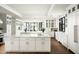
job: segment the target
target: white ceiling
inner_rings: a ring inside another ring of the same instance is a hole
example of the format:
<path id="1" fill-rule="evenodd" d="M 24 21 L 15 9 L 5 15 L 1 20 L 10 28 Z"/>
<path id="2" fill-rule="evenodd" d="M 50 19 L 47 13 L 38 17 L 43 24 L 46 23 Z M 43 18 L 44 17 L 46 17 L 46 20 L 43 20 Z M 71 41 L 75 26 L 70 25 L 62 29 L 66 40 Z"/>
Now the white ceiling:
<path id="1" fill-rule="evenodd" d="M 4 5 L 6 8 L 2 8 L 3 5 L 2 6 L 0 5 L 0 12 L 4 13 L 9 14 L 13 16 L 16 18 L 16 14 L 20 15 L 19 14 L 22 15 L 22 18 L 24 18 L 25 19 L 29 17 L 29 18 L 32 18 L 32 17 L 38 17 L 38 18 L 41 18 L 40 16 L 42 16 L 44 18 L 45 15 L 45 19 L 47 15 L 50 16 L 51 15 L 52 17 L 56 17 L 63 14 L 63 13 L 65 13 L 66 8 L 69 6 L 69 4 L 7 4 L 6 6 Z M 9 9 L 9 7 L 11 8 Z M 11 12 L 13 10 L 13 12 Z M 14 12 L 15 10 L 16 12 Z M 6 9 L 9 9 L 9 10 Z M 9 11 L 9 10 L 11 10 Z M 14 12 L 14 14 L 13 13 Z M 34 19 L 36 19 L 34 18 Z M 7 7 L 6 6 L 7 6 Z M 15 14 L 15 15 L 14 14 Z M 38 16 L 39 16 L 39 17 Z"/>
<path id="2" fill-rule="evenodd" d="M 51 7 L 51 4 L 7 4 L 8 6 L 14 9 L 23 15 L 24 17 L 29 16 L 46 16 L 48 12 L 50 7 Z"/>
<path id="3" fill-rule="evenodd" d="M 55 17 L 59 16 L 65 13 L 66 12 L 66 8 L 70 5 L 68 4 L 55 4 L 53 8 L 53 10 L 52 8 L 50 13 L 49 11 L 49 15 L 53 15 L 51 16 Z"/>

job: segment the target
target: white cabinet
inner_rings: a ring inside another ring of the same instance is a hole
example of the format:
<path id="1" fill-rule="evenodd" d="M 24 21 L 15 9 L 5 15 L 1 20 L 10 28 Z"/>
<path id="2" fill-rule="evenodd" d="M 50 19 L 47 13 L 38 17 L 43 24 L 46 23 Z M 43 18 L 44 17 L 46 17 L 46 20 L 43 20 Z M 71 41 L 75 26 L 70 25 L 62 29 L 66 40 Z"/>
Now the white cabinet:
<path id="1" fill-rule="evenodd" d="M 28 51 L 29 46 L 27 45 L 29 44 L 28 40 L 27 40 L 24 38 L 20 38 L 20 51 L 24 52 L 22 51 Z"/>
<path id="2" fill-rule="evenodd" d="M 43 47 L 44 50 L 42 51 L 45 51 L 50 52 L 51 50 L 51 39 L 49 38 L 43 38 L 45 39 L 43 44 L 43 42 L 42 41 Z"/>
<path id="3" fill-rule="evenodd" d="M 68 41 L 66 32 L 59 32 L 58 34 L 57 32 L 57 37 L 58 41 L 59 41 L 66 47 L 68 47 L 68 43 L 67 45 L 68 42 L 67 39 Z"/>
<path id="4" fill-rule="evenodd" d="M 7 37 L 6 33 L 5 35 L 4 33 L 4 37 L 5 47 L 5 51 L 11 51 L 13 49 L 11 48 L 12 46 L 11 42 L 13 42 L 9 39 L 11 39 L 11 37 Z"/>
<path id="5" fill-rule="evenodd" d="M 72 50 L 73 51 L 75 50 L 73 50 L 75 46 L 74 45 L 74 19 L 75 21 L 74 16 L 76 16 L 72 13 L 73 14 L 68 15 L 67 20 L 68 18 L 68 48 Z"/>
<path id="6" fill-rule="evenodd" d="M 43 46 L 43 42 L 44 43 L 41 38 L 37 38 L 39 39 L 36 39 L 36 51 L 42 51 L 43 49 L 42 50 Z"/>
<path id="7" fill-rule="evenodd" d="M 60 41 L 59 36 L 59 32 L 54 33 L 56 34 L 56 40 Z"/>
<path id="8" fill-rule="evenodd" d="M 13 38 L 12 40 L 5 41 L 5 48 L 6 50 L 4 51 L 9 52 L 50 52 L 51 50 L 51 42 L 49 37 L 44 38 L 46 37 L 15 37 L 17 38 Z"/>
<path id="9" fill-rule="evenodd" d="M 18 52 L 19 50 L 19 40 L 12 40 L 12 44 L 11 42 L 12 46 L 12 51 Z"/>
<path id="10" fill-rule="evenodd" d="M 31 51 L 34 52 L 35 52 L 35 38 L 29 38 L 29 44 L 28 42 L 29 49 L 28 49 L 31 53 Z"/>
<path id="11" fill-rule="evenodd" d="M 7 39 L 9 38 L 5 39 L 5 51 L 9 52 L 16 51 L 14 52 L 19 51 L 19 40 L 17 39 Z"/>
<path id="12" fill-rule="evenodd" d="M 5 51 L 9 52 L 12 51 L 12 42 L 10 41 L 5 41 Z"/>
<path id="13" fill-rule="evenodd" d="M 76 15 L 77 17 L 76 12 L 73 12 L 75 13 L 70 13 L 72 14 L 68 15 L 67 20 L 68 18 L 68 48 L 70 49 L 75 53 L 77 53 L 78 46 L 77 48 L 78 43 L 76 42 L 75 41 L 76 37 L 75 39 L 75 32 L 74 28 L 75 30 L 75 25 L 77 25 L 77 21 L 76 18 L 77 20 Z"/>
<path id="14" fill-rule="evenodd" d="M 76 18 L 77 30 L 77 34 L 78 42 L 78 46 L 79 46 L 79 9 L 76 13 Z M 78 47 L 77 47 L 77 48 L 78 48 Z"/>
<path id="15" fill-rule="evenodd" d="M 20 51 L 30 52 L 35 50 L 35 39 L 31 38 L 20 38 Z"/>
<path id="16" fill-rule="evenodd" d="M 46 20 L 46 27 L 50 28 L 54 27 L 55 23 L 55 20 Z"/>
<path id="17" fill-rule="evenodd" d="M 49 37 L 48 39 L 46 38 L 39 38 L 37 39 L 36 40 L 36 51 L 40 52 L 38 51 L 43 52 L 47 52 L 45 51 L 50 52 L 51 45 Z"/>

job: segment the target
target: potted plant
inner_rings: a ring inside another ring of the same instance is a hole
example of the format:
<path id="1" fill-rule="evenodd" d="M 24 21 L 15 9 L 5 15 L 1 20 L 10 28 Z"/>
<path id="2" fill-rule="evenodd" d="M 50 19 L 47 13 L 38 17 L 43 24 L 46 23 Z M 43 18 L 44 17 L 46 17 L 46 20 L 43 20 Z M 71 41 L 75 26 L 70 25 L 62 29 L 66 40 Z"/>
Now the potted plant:
<path id="1" fill-rule="evenodd" d="M 45 28 L 42 28 L 41 31 L 44 32 L 45 30 Z"/>

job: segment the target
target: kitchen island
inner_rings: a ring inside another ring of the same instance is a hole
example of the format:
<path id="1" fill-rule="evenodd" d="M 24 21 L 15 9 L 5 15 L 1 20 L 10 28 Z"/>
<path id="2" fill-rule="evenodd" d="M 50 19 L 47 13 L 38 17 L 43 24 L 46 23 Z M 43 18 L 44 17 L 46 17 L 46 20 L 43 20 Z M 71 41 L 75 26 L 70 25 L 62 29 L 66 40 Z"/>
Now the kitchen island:
<path id="1" fill-rule="evenodd" d="M 22 34 L 18 36 L 7 37 L 7 39 L 5 39 L 5 52 L 51 52 L 51 42 L 50 35 L 46 34 L 27 34 L 29 35 L 26 34 L 22 35 Z"/>

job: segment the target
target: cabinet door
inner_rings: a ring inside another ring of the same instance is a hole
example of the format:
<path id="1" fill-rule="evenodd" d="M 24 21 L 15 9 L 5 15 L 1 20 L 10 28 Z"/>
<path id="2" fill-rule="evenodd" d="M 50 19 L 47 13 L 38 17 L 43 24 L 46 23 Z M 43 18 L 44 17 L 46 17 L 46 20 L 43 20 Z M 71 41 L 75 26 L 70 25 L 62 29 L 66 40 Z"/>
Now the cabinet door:
<path id="1" fill-rule="evenodd" d="M 71 49 L 75 54 L 77 51 L 77 49 L 76 46 L 77 48 L 77 44 L 78 43 L 74 42 L 74 25 L 76 25 L 75 20 L 76 20 L 75 15 L 75 13 L 72 13 L 72 14 L 68 16 L 68 48 Z"/>
<path id="2" fill-rule="evenodd" d="M 29 38 L 28 44 L 29 48 L 28 46 L 28 51 L 33 52 L 37 51 L 35 49 L 35 38 Z"/>
<path id="3" fill-rule="evenodd" d="M 30 38 L 29 43 L 29 51 L 35 52 L 36 51 L 35 48 L 35 39 L 34 38 Z"/>
<path id="4" fill-rule="evenodd" d="M 17 52 L 19 51 L 19 40 L 12 40 L 12 51 Z"/>
<path id="5" fill-rule="evenodd" d="M 42 38 L 38 38 L 37 40 L 36 38 L 36 43 L 35 47 L 37 52 L 41 52 L 42 51 L 43 43 L 41 39 Z"/>
<path id="6" fill-rule="evenodd" d="M 12 50 L 12 41 L 5 41 L 5 52 L 13 51 Z"/>
<path id="7" fill-rule="evenodd" d="M 50 42 L 50 38 L 37 38 L 36 41 L 36 51 L 41 52 L 50 52 L 51 48 L 50 50 L 51 46 L 50 44 L 51 44 Z"/>
<path id="8" fill-rule="evenodd" d="M 31 38 L 22 38 L 20 41 L 20 49 L 21 51 L 30 52 L 32 51 L 35 52 L 35 39 Z M 22 41 L 22 39 L 23 39 L 23 40 Z"/>
<path id="9" fill-rule="evenodd" d="M 12 45 L 11 37 L 9 37 L 5 34 L 3 39 L 4 39 L 5 46 L 5 50 L 6 52 L 11 51 L 12 47 L 11 45 Z"/>
<path id="10" fill-rule="evenodd" d="M 79 53 L 79 12 L 78 10 L 76 17 L 76 22 L 77 24 L 78 28 L 77 37 L 78 35 L 77 39 L 78 38 L 77 48 L 76 46 L 78 55 Z"/>
<path id="11" fill-rule="evenodd" d="M 28 51 L 29 45 L 29 41 L 27 40 L 20 40 L 20 51 L 24 52 L 22 51 Z"/>
<path id="12" fill-rule="evenodd" d="M 44 38 L 44 42 L 43 40 L 42 43 L 43 49 L 42 47 L 43 51 L 48 52 L 52 51 L 51 50 L 51 39 L 49 38 Z"/>

